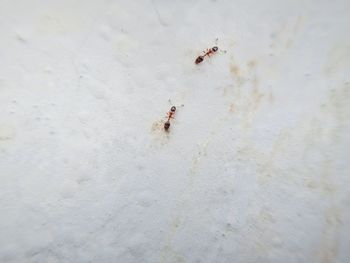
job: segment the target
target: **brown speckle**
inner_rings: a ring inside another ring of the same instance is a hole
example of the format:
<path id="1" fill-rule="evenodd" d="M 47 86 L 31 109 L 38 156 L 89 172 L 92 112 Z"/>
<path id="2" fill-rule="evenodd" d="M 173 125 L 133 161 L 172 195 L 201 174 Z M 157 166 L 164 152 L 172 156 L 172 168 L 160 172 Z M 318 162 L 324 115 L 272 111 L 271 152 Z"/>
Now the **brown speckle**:
<path id="1" fill-rule="evenodd" d="M 247 64 L 248 68 L 251 70 L 255 68 L 257 64 L 257 61 L 255 60 L 250 60 Z"/>
<path id="2" fill-rule="evenodd" d="M 240 68 L 236 65 L 235 64 L 231 64 L 230 67 L 230 71 L 235 81 L 235 83 L 237 86 L 241 86 L 244 82 Z"/>
<path id="3" fill-rule="evenodd" d="M 236 109 L 235 110 L 235 105 L 232 103 L 231 103 L 229 108 L 229 112 L 234 113 Z"/>

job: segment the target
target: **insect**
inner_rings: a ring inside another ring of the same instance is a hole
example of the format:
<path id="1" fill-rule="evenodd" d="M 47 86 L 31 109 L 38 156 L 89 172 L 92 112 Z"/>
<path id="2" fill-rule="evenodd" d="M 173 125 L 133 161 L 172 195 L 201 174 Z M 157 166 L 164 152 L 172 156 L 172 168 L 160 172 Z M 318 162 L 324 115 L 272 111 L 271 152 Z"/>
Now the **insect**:
<path id="1" fill-rule="evenodd" d="M 215 46 L 211 48 L 206 50 L 204 53 L 204 55 L 201 55 L 196 58 L 195 63 L 196 64 L 198 64 L 202 62 L 206 56 L 210 57 L 211 54 L 213 54 L 218 51 L 218 47 L 216 46 Z"/>
<path id="2" fill-rule="evenodd" d="M 211 57 L 209 56 L 219 51 L 218 45 L 217 47 L 218 39 L 217 37 L 215 41 L 215 46 L 211 47 L 213 48 L 205 49 L 207 50 L 202 52 L 205 54 L 201 55 L 200 55 L 196 58 L 195 63 L 195 64 L 199 64 L 200 63 L 204 60 L 206 56 Z M 225 53 L 228 51 L 224 50 L 221 50 L 220 48 L 220 52 L 221 51 Z"/>
<path id="3" fill-rule="evenodd" d="M 174 118 L 173 115 L 175 114 L 176 108 L 175 106 L 172 106 L 170 110 L 167 114 L 167 118 L 168 118 L 166 122 L 164 124 L 164 128 L 167 132 L 170 127 L 170 119 Z"/>

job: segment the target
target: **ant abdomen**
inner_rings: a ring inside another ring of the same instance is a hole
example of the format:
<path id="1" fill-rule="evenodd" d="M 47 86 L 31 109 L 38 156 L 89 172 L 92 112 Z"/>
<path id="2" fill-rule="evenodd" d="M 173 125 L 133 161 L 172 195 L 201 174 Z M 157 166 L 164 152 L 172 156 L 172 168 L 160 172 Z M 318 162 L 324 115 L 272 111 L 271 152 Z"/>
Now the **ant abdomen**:
<path id="1" fill-rule="evenodd" d="M 167 131 L 168 130 L 170 126 L 170 122 L 168 121 L 164 123 L 164 129 Z"/>
<path id="2" fill-rule="evenodd" d="M 198 64 L 202 62 L 204 58 L 203 56 L 198 56 L 196 60 L 195 61 L 196 64 Z"/>

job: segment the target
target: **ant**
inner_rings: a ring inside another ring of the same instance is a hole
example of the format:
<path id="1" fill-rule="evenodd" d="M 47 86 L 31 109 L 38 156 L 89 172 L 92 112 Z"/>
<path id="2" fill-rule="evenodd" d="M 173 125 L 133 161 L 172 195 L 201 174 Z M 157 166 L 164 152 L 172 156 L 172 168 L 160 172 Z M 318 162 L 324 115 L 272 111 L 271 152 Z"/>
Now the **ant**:
<path id="1" fill-rule="evenodd" d="M 202 62 L 206 56 L 210 57 L 210 55 L 215 53 L 219 50 L 218 46 L 213 46 L 212 48 L 205 50 L 207 51 L 203 51 L 204 53 L 204 55 L 200 55 L 196 58 L 195 63 L 196 64 L 198 64 Z M 218 39 L 217 37 L 216 42 L 217 44 Z M 227 52 L 225 51 L 224 51 L 225 53 Z"/>
<path id="2" fill-rule="evenodd" d="M 195 64 L 199 64 L 200 63 L 204 60 L 205 56 L 211 57 L 210 56 L 210 54 L 213 54 L 218 51 L 218 47 L 216 46 L 213 47 L 209 49 L 208 48 L 206 52 L 204 52 L 204 55 L 201 55 L 196 58 L 195 63 Z"/>
<path id="3" fill-rule="evenodd" d="M 173 115 L 175 114 L 176 108 L 175 106 L 172 106 L 169 112 L 167 113 L 168 119 L 164 124 L 164 128 L 167 132 L 170 126 L 170 119 L 174 118 Z"/>

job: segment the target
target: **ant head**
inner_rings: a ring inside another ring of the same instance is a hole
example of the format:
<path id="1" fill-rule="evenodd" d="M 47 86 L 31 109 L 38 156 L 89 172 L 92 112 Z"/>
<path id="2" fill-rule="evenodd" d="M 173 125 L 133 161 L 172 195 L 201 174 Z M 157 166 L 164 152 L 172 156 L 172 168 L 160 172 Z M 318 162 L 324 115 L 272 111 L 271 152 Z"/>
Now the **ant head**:
<path id="1" fill-rule="evenodd" d="M 174 106 L 171 107 L 171 112 L 175 112 L 176 111 L 176 107 Z"/>
<path id="2" fill-rule="evenodd" d="M 211 49 L 215 52 L 218 51 L 218 47 L 216 46 L 215 46 Z"/>

